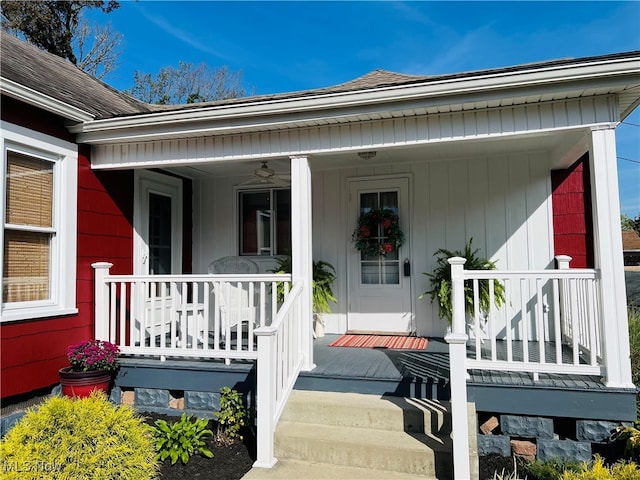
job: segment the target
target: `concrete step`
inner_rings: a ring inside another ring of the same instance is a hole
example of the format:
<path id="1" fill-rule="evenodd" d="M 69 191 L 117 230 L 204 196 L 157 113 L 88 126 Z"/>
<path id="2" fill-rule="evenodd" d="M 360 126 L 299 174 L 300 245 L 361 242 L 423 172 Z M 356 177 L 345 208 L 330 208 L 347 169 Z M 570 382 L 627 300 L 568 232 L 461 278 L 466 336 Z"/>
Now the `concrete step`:
<path id="1" fill-rule="evenodd" d="M 280 459 L 272 469 L 252 468 L 241 480 L 326 480 L 330 479 L 335 480 L 429 480 L 429 478 L 422 475 L 414 475 L 403 473 L 377 470 L 373 469 L 324 464 L 325 463 L 314 463 L 285 459 Z"/>
<path id="2" fill-rule="evenodd" d="M 445 472 L 451 472 L 452 466 L 451 445 L 449 439 L 442 439 L 432 435 L 385 430 L 281 421 L 278 425 L 276 433 L 275 452 L 276 458 L 302 460 L 307 462 L 346 466 L 427 476 L 431 478 L 446 478 Z"/>
<path id="3" fill-rule="evenodd" d="M 410 399 L 392 396 L 382 396 L 361 394 L 294 390 L 291 395 L 281 418 L 282 421 L 376 429 L 382 430 L 421 433 L 428 432 L 442 437 L 449 436 L 451 427 L 447 403 L 421 399 Z"/>

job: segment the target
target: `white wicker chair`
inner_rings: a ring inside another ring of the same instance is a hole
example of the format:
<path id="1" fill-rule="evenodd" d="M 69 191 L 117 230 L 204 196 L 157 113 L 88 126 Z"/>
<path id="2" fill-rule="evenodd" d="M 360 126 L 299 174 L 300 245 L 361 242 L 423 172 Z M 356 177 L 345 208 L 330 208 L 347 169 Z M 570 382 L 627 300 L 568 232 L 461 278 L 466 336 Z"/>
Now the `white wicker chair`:
<path id="1" fill-rule="evenodd" d="M 223 282 L 214 284 L 214 293 L 217 298 L 217 304 L 220 310 L 222 340 L 226 342 L 227 331 L 230 331 L 239 324 L 256 325 L 258 306 L 255 302 L 251 305 L 248 289 L 231 282 Z M 209 274 L 255 274 L 259 272 L 259 267 L 254 261 L 241 257 L 227 256 L 211 262 L 208 270 Z"/>

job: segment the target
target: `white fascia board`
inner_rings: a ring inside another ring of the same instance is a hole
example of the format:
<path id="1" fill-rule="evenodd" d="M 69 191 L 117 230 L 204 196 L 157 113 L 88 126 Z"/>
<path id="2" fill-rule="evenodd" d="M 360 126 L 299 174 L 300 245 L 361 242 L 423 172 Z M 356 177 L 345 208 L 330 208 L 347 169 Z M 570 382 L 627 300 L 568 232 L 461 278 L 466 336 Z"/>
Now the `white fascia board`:
<path id="1" fill-rule="evenodd" d="M 0 90 L 2 93 L 34 106 L 76 122 L 85 122 L 93 120 L 95 118 L 92 114 L 30 88 L 0 76 Z"/>
<path id="2" fill-rule="evenodd" d="M 264 127 L 276 124 L 284 128 L 290 120 L 279 116 L 288 116 L 294 113 L 309 113 L 307 120 L 327 116 L 318 113 L 330 111 L 332 116 L 344 116 L 344 109 L 384 104 L 405 103 L 427 99 L 440 100 L 447 97 L 458 97 L 510 90 L 509 99 L 517 89 L 517 96 L 527 95 L 525 90 L 545 88 L 549 94 L 557 90 L 566 91 L 571 85 L 587 81 L 599 83 L 604 87 L 620 82 L 620 77 L 626 78 L 629 82 L 640 83 L 640 65 L 640 57 L 568 65 L 554 66 L 514 72 L 506 72 L 456 78 L 447 78 L 437 81 L 426 81 L 420 84 L 391 86 L 351 92 L 345 92 L 251 102 L 250 97 L 247 103 L 215 106 L 91 121 L 73 127 L 71 131 L 79 134 L 79 140 L 86 143 L 117 142 L 154 139 L 152 132 L 156 129 L 158 138 L 164 138 L 217 132 L 222 134 L 232 124 L 241 124 L 249 129 L 258 125 Z M 204 122 L 225 122 L 226 126 L 204 125 Z M 301 121 L 299 117 L 293 123 Z"/>

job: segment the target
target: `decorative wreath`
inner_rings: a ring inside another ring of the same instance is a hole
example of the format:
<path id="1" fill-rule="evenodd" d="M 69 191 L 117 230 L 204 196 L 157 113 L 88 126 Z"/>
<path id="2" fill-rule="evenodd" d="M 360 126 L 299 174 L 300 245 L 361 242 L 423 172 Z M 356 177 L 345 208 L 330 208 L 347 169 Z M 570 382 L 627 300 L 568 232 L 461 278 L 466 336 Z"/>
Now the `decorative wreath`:
<path id="1" fill-rule="evenodd" d="M 352 237 L 356 249 L 369 256 L 384 256 L 395 251 L 401 247 L 404 242 L 404 235 L 399 226 L 399 218 L 392 210 L 386 209 L 373 209 L 368 212 L 360 215 L 357 225 Z M 381 226 L 382 233 L 379 238 L 379 231 L 378 226 Z"/>

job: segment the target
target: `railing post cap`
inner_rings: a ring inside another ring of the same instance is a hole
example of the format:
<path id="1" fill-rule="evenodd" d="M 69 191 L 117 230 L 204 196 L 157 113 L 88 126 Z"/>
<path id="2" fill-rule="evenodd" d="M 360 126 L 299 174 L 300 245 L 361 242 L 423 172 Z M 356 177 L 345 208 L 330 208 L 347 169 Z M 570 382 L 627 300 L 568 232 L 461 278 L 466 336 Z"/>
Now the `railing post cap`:
<path id="1" fill-rule="evenodd" d="M 452 257 L 447 260 L 450 265 L 463 265 L 465 264 L 467 260 L 465 258 L 461 257 Z"/>
<path id="2" fill-rule="evenodd" d="M 572 259 L 572 257 L 567 255 L 556 255 L 555 258 L 558 262 L 570 262 Z"/>
<path id="3" fill-rule="evenodd" d="M 95 269 L 104 269 L 104 268 L 108 269 L 112 267 L 113 265 L 112 263 L 108 262 L 96 262 L 90 265 Z"/>

